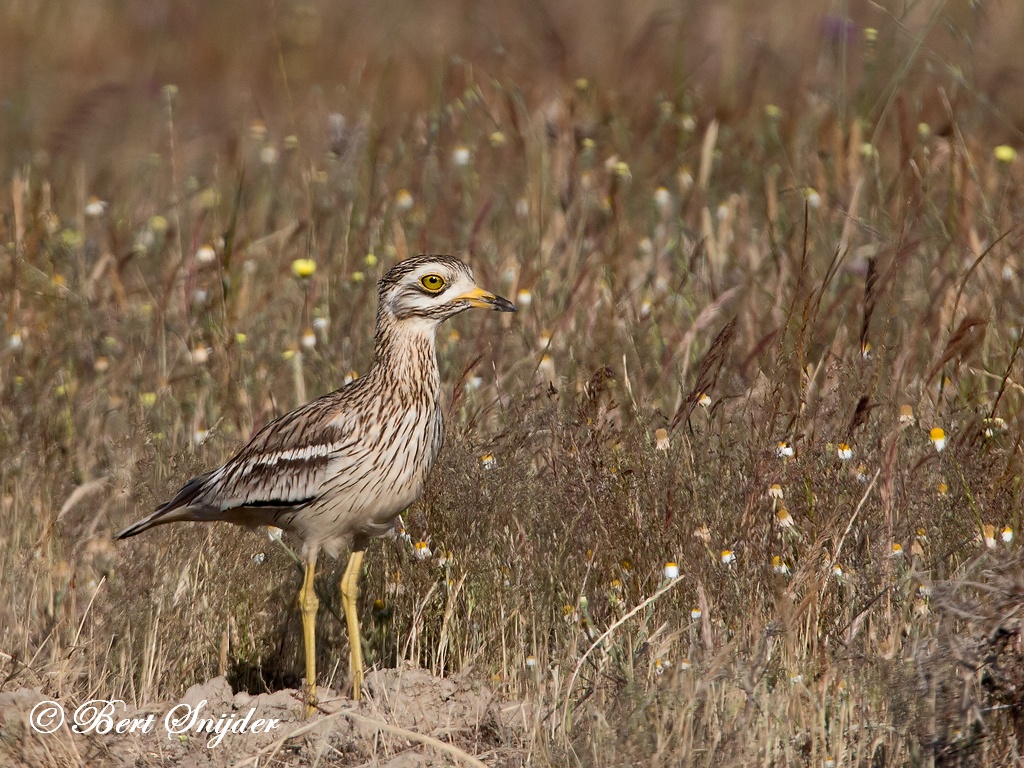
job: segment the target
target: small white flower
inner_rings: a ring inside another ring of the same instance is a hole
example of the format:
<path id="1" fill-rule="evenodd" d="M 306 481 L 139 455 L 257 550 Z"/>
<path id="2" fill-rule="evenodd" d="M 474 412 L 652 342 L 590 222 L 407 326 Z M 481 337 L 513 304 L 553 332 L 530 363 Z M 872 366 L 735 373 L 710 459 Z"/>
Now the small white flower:
<path id="1" fill-rule="evenodd" d="M 938 427 L 936 427 L 930 430 L 930 439 L 934 446 L 937 452 L 942 452 L 946 446 L 946 438 L 944 430 Z"/>
<path id="2" fill-rule="evenodd" d="M 995 526 L 991 524 L 985 524 L 982 529 L 984 545 L 988 548 L 995 548 L 996 544 L 996 535 Z"/>
<path id="3" fill-rule="evenodd" d="M 302 336 L 300 342 L 303 348 L 310 350 L 314 349 L 317 343 L 317 339 L 314 331 L 310 328 L 305 331 Z"/>
<path id="4" fill-rule="evenodd" d="M 210 354 L 209 348 L 200 342 L 191 350 L 190 355 L 192 364 L 197 365 L 203 365 L 208 361 Z"/>
<path id="5" fill-rule="evenodd" d="M 261 552 L 252 556 L 252 562 L 256 565 L 262 565 L 265 561 L 266 557 L 265 553 Z"/>
<path id="6" fill-rule="evenodd" d="M 692 608 L 690 614 L 692 620 L 700 619 L 702 616 L 702 610 L 698 607 Z"/>
<path id="7" fill-rule="evenodd" d="M 660 676 L 671 667 L 671 661 L 666 659 L 658 658 L 655 662 L 655 675 Z"/>
<path id="8" fill-rule="evenodd" d="M 411 545 L 412 543 L 411 537 L 405 528 L 404 521 L 401 517 L 397 517 L 392 529 L 392 531 L 396 538 Z"/>
<path id="9" fill-rule="evenodd" d="M 734 563 L 736 560 L 736 556 L 734 551 L 726 549 L 721 552 L 721 563 L 728 565 Z"/>
<path id="10" fill-rule="evenodd" d="M 792 528 L 794 525 L 794 521 L 790 512 L 785 507 L 781 507 L 777 510 L 776 515 L 777 521 L 780 526 L 785 529 Z"/>
<path id="11" fill-rule="evenodd" d="M 668 189 L 660 185 L 654 192 L 654 202 L 662 213 L 666 214 L 671 210 L 672 200 L 672 196 Z"/>
<path id="12" fill-rule="evenodd" d="M 468 147 L 461 145 L 452 150 L 452 161 L 454 165 L 462 167 L 469 165 L 471 158 L 471 153 Z"/>
<path id="13" fill-rule="evenodd" d="M 412 195 L 408 190 L 403 188 L 398 191 L 395 197 L 395 205 L 400 212 L 404 212 L 410 210 L 414 204 L 414 199 Z"/>
<path id="14" fill-rule="evenodd" d="M 529 307 L 532 303 L 532 293 L 530 289 L 523 288 L 518 291 L 517 296 L 516 303 L 523 307 Z"/>
<path id="15" fill-rule="evenodd" d="M 349 371 L 343 378 L 343 384 L 348 385 L 359 377 L 358 373 L 355 371 Z"/>
<path id="16" fill-rule="evenodd" d="M 208 292 L 204 289 L 195 289 L 193 296 L 193 305 L 197 307 L 201 307 L 206 305 L 208 298 Z"/>
<path id="17" fill-rule="evenodd" d="M 677 178 L 679 187 L 681 192 L 685 193 L 692 189 L 694 182 L 694 178 L 690 169 L 685 167 L 684 167 L 679 170 Z"/>
<path id="18" fill-rule="evenodd" d="M 195 429 L 192 436 L 193 445 L 197 447 L 203 444 L 209 435 L 209 430 L 203 429 Z"/>
<path id="19" fill-rule="evenodd" d="M 848 444 L 844 443 L 840 443 L 838 447 L 837 453 L 840 460 L 846 461 L 852 458 L 852 448 Z"/>
<path id="20" fill-rule="evenodd" d="M 778 574 L 788 576 L 791 571 L 789 565 L 777 555 L 773 557 L 773 571 Z"/>
<path id="21" fill-rule="evenodd" d="M 536 668 L 537 664 L 537 660 L 535 656 L 530 655 L 525 658 L 525 664 L 528 669 L 532 669 Z"/>
<path id="22" fill-rule="evenodd" d="M 999 433 L 1005 432 L 1007 428 L 1005 420 L 1000 417 L 996 417 L 992 418 L 987 418 L 984 420 L 985 428 L 984 435 L 990 438 Z"/>
<path id="23" fill-rule="evenodd" d="M 11 350 L 16 351 L 22 349 L 24 343 L 22 333 L 15 331 L 17 332 L 12 333 L 8 341 L 8 345 Z"/>
<path id="24" fill-rule="evenodd" d="M 669 450 L 670 446 L 670 441 L 668 433 L 665 428 L 660 428 L 655 431 L 656 449 L 665 452 Z"/>
<path id="25" fill-rule="evenodd" d="M 312 325 L 315 330 L 322 333 L 327 331 L 329 325 L 329 321 L 324 317 L 315 317 L 312 321 Z"/>
<path id="26" fill-rule="evenodd" d="M 778 500 L 783 500 L 784 494 L 782 487 L 779 483 L 773 483 L 769 488 L 768 492 L 768 496 L 773 499 Z"/>
<path id="27" fill-rule="evenodd" d="M 468 376 L 464 385 L 464 389 L 468 392 L 476 391 L 483 385 L 483 378 L 478 375 Z"/>
<path id="28" fill-rule="evenodd" d="M 667 580 L 673 580 L 679 577 L 679 567 L 677 563 L 673 562 L 667 562 L 664 567 L 664 578 Z"/>
<path id="29" fill-rule="evenodd" d="M 481 464 L 485 470 L 489 470 L 493 469 L 496 465 L 496 460 L 492 453 L 487 453 L 481 456 Z"/>
<path id="30" fill-rule="evenodd" d="M 156 244 L 156 237 L 152 230 L 146 229 L 138 234 L 134 241 L 134 250 L 137 252 L 144 252 L 153 248 Z"/>
<path id="31" fill-rule="evenodd" d="M 820 208 L 822 201 L 821 195 L 814 188 L 808 187 L 805 191 L 805 198 L 807 203 L 810 208 L 815 209 Z"/>
<path id="32" fill-rule="evenodd" d="M 902 557 L 903 553 L 903 548 L 901 544 L 897 543 L 893 543 L 891 549 L 890 556 L 893 558 L 898 558 Z"/>
<path id="33" fill-rule="evenodd" d="M 791 444 L 787 441 L 781 441 L 777 443 L 776 451 L 778 456 L 782 458 L 790 458 L 794 456 L 795 452 Z"/>
<path id="34" fill-rule="evenodd" d="M 427 541 L 422 540 L 415 543 L 413 551 L 413 555 L 419 560 L 424 560 L 429 559 L 432 553 Z"/>
<path id="35" fill-rule="evenodd" d="M 104 215 L 108 208 L 108 203 L 95 197 L 91 197 L 87 203 L 84 209 L 85 216 L 88 218 L 98 218 Z"/>
<path id="36" fill-rule="evenodd" d="M 1002 529 L 1001 534 L 1001 540 L 1005 543 L 1010 544 L 1013 540 L 1014 534 L 1013 530 L 1011 526 L 1007 525 Z"/>
<path id="37" fill-rule="evenodd" d="M 195 255 L 195 259 L 198 264 L 205 266 L 215 263 L 217 256 L 215 249 L 211 245 L 207 244 L 197 249 Z"/>
<path id="38" fill-rule="evenodd" d="M 899 422 L 902 424 L 913 424 L 915 420 L 914 412 L 912 406 L 908 404 L 903 404 L 900 408 Z"/>
<path id="39" fill-rule="evenodd" d="M 260 160 L 264 165 L 271 166 L 277 163 L 279 152 L 275 146 L 268 144 L 263 147 L 260 152 Z"/>
<path id="40" fill-rule="evenodd" d="M 544 354 L 541 358 L 540 364 L 538 367 L 538 372 L 542 380 L 553 383 L 556 378 L 556 372 L 553 358 L 548 354 Z"/>

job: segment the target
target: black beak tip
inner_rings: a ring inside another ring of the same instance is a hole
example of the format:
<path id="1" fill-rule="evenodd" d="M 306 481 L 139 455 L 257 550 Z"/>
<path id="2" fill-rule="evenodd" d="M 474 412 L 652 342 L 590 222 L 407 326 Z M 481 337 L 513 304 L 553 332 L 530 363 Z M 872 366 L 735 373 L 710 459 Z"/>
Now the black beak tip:
<path id="1" fill-rule="evenodd" d="M 496 296 L 492 307 L 497 311 L 514 313 L 518 311 L 517 307 L 508 300 L 500 296 Z"/>

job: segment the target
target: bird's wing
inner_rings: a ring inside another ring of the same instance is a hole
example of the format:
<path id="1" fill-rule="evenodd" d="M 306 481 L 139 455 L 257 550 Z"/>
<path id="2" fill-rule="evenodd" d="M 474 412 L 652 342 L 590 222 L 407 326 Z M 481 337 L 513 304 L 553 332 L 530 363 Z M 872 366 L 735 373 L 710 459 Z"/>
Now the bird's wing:
<path id="1" fill-rule="evenodd" d="M 277 507 L 302 506 L 315 498 L 326 477 L 330 460 L 340 452 L 347 452 L 361 440 L 358 425 L 333 393 L 290 412 L 267 424 L 231 459 L 212 473 L 204 491 L 197 500 L 223 509 L 262 506 Z"/>
<path id="2" fill-rule="evenodd" d="M 304 405 L 272 421 L 259 430 L 238 453 L 219 468 L 191 480 L 151 515 L 120 532 L 116 538 L 127 538 L 156 525 L 184 520 L 223 520 L 222 513 L 241 508 L 271 508 L 276 510 L 302 507 L 314 500 L 328 476 L 330 462 L 340 455 L 351 454 L 361 439 L 361 424 L 345 406 L 339 390 Z M 338 471 L 336 461 L 330 472 Z"/>

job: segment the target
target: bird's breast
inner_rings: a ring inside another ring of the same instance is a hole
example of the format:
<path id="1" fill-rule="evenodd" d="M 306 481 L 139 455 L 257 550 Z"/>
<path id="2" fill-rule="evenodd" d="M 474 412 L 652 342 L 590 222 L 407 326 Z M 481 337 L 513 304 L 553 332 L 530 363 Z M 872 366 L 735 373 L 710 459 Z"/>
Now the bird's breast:
<path id="1" fill-rule="evenodd" d="M 333 457 L 318 505 L 319 530 L 336 537 L 355 531 L 377 536 L 389 529 L 395 517 L 419 498 L 423 491 L 429 474 L 443 442 L 443 425 L 440 405 L 434 401 L 403 409 L 389 419 L 381 419 L 361 425 L 361 438 L 353 448 Z"/>

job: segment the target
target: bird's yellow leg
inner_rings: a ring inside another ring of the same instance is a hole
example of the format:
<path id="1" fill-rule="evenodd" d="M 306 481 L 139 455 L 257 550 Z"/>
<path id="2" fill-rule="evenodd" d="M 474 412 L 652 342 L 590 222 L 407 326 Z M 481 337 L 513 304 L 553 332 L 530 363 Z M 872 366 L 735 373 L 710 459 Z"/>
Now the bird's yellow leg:
<path id="1" fill-rule="evenodd" d="M 306 554 L 306 558 L 303 583 L 299 595 L 299 602 L 302 618 L 306 665 L 306 686 L 307 690 L 306 709 L 306 717 L 312 716 L 316 709 L 316 618 L 319 602 L 315 590 L 315 568 L 317 557 L 317 550 L 312 548 Z"/>
<path id="2" fill-rule="evenodd" d="M 357 606 L 359 579 L 365 548 L 365 542 L 356 541 L 340 584 L 343 607 L 346 619 L 350 643 L 350 664 L 353 682 L 353 700 L 360 700 L 364 675 L 360 628 Z"/>

